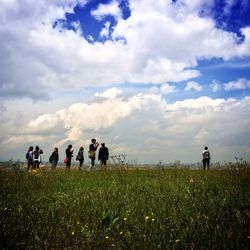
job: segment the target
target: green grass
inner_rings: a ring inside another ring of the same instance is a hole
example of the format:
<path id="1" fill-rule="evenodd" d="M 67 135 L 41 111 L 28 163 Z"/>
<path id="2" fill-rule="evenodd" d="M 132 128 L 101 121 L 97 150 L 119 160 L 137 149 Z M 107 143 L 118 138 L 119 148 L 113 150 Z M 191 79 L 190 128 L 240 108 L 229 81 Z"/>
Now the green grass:
<path id="1" fill-rule="evenodd" d="M 100 171 L 91 172 L 81 171 L 66 172 L 65 170 L 48 171 L 41 171 L 37 173 L 30 173 L 0 169 L 0 249 L 7 249 L 167 249 L 250 249 L 250 169 L 230 170 L 212 170 L 208 171 L 176 169 L 162 170 L 109 171 L 104 172 Z"/>

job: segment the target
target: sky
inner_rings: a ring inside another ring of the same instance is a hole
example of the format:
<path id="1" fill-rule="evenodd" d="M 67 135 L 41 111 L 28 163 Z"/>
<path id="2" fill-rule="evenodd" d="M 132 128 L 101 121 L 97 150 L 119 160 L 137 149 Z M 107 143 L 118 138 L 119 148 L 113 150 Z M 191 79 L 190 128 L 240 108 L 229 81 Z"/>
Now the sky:
<path id="1" fill-rule="evenodd" d="M 178 160 L 184 163 L 195 163 L 201 161 L 201 152 L 206 145 L 210 149 L 212 162 L 235 161 L 235 156 L 250 162 L 250 0 L 99 0 L 0 0 L 0 161 L 17 160 L 25 160 L 25 153 L 30 145 L 38 145 L 44 150 L 44 160 L 47 160 L 54 147 L 59 147 L 60 161 L 64 158 L 67 145 L 72 144 L 76 153 L 81 145 L 85 148 L 86 163 L 89 141 L 94 138 L 108 146 L 111 155 L 127 154 L 127 160 L 135 160 L 139 163 L 157 164 L 158 162 L 169 163 Z"/>

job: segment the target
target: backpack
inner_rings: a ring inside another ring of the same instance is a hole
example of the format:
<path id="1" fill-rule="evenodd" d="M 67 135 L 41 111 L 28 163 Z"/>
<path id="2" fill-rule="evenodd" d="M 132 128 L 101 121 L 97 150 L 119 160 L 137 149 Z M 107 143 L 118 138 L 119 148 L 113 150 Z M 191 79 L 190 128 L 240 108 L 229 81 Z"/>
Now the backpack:
<path id="1" fill-rule="evenodd" d="M 209 151 L 205 151 L 203 155 L 204 158 L 206 159 L 210 159 L 210 155 Z"/>
<path id="2" fill-rule="evenodd" d="M 28 160 L 30 157 L 30 155 L 28 151 L 25 156 L 26 159 Z"/>
<path id="3" fill-rule="evenodd" d="M 53 156 L 52 154 L 49 158 L 49 161 L 52 165 L 54 158 L 53 160 Z"/>

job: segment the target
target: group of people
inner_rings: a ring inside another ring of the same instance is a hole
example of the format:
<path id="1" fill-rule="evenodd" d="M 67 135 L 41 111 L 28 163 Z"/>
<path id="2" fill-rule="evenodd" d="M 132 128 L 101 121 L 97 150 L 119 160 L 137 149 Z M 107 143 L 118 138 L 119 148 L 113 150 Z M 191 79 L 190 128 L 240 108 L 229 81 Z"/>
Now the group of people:
<path id="1" fill-rule="evenodd" d="M 37 145 L 33 151 L 33 146 L 30 146 L 27 153 L 26 152 L 27 166 L 27 170 L 38 169 L 41 161 L 41 154 L 43 154 L 43 152 Z M 109 158 L 109 151 L 104 142 L 100 144 L 102 145 L 99 149 L 98 155 L 98 159 L 100 162 L 101 167 L 105 170 L 107 167 L 107 161 Z M 89 146 L 88 157 L 90 158 L 91 162 L 89 169 L 90 171 L 95 166 L 96 152 L 99 146 L 99 143 L 95 140 L 97 139 L 92 139 L 90 144 Z M 64 162 L 66 165 L 66 170 L 70 170 L 72 158 L 73 158 L 73 147 L 70 143 L 66 149 L 65 152 L 66 156 L 64 160 Z M 53 151 L 49 158 L 49 162 L 51 163 L 52 167 L 52 169 L 55 169 L 57 165 L 59 160 L 59 156 L 58 149 L 56 146 Z M 78 151 L 77 155 L 76 156 L 76 160 L 79 161 L 79 169 L 82 169 L 83 164 L 84 160 L 84 148 L 81 146 Z"/>
<path id="2" fill-rule="evenodd" d="M 32 146 L 30 146 L 26 154 L 27 164 L 27 170 L 38 169 L 41 161 L 41 155 L 43 154 L 43 150 L 36 146 L 34 151 Z M 109 158 L 109 151 L 104 142 L 102 142 L 98 154 L 98 159 L 100 162 L 102 169 L 106 170 L 107 166 L 107 161 Z M 95 140 L 97 139 L 92 139 L 89 146 L 88 157 L 90 158 L 91 162 L 89 169 L 90 171 L 95 166 L 96 152 L 100 144 Z M 73 147 L 70 143 L 65 151 L 66 155 L 64 162 L 66 165 L 66 170 L 70 170 L 72 158 L 73 158 Z M 205 146 L 202 155 L 203 169 L 210 169 L 210 152 L 207 146 Z M 55 169 L 59 160 L 59 155 L 57 146 L 49 157 L 49 161 L 52 165 L 52 169 Z M 84 160 L 84 149 L 81 145 L 76 156 L 76 160 L 79 161 L 79 169 L 82 169 L 83 164 Z"/>
<path id="3" fill-rule="evenodd" d="M 36 146 L 34 151 L 34 149 L 33 146 L 30 146 L 27 153 L 26 152 L 27 165 L 27 169 L 28 171 L 34 169 L 38 169 L 41 161 L 41 155 L 43 154 L 43 150 L 38 147 L 40 146 Z"/>

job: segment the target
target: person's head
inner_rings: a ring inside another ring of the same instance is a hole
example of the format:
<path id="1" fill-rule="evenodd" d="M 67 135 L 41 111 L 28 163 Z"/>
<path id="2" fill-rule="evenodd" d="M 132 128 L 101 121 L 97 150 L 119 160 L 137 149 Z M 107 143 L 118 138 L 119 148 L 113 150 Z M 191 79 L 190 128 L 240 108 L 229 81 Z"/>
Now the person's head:
<path id="1" fill-rule="evenodd" d="M 71 150 L 72 146 L 71 144 L 67 146 L 69 147 L 67 148 L 70 148 Z"/>
<path id="2" fill-rule="evenodd" d="M 206 150 L 208 150 L 208 147 L 206 146 L 203 148 Z"/>
<path id="3" fill-rule="evenodd" d="M 91 141 L 92 143 L 96 143 L 96 139 L 93 138 Z"/>
<path id="4" fill-rule="evenodd" d="M 54 149 L 55 152 L 58 152 L 58 148 L 56 146 Z"/>
<path id="5" fill-rule="evenodd" d="M 83 151 L 83 147 L 81 145 L 80 150 Z"/>
<path id="6" fill-rule="evenodd" d="M 105 143 L 103 141 L 101 144 L 102 147 L 105 147 Z"/>
<path id="7" fill-rule="evenodd" d="M 28 151 L 33 151 L 33 146 L 30 146 Z"/>
<path id="8" fill-rule="evenodd" d="M 39 146 L 36 146 L 35 149 L 37 151 L 39 151 Z"/>

